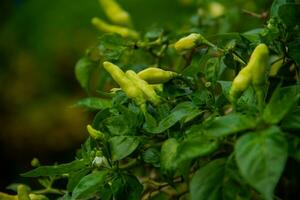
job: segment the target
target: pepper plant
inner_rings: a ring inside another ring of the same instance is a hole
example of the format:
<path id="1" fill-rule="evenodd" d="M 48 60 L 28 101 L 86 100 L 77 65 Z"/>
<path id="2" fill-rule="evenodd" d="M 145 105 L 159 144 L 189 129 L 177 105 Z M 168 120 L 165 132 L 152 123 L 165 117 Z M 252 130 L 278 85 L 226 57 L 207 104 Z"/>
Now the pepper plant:
<path id="1" fill-rule="evenodd" d="M 296 197 L 300 181 L 299 171 L 300 153 L 300 106 L 299 102 L 300 92 L 299 78 L 300 60 L 299 4 L 293 1 L 275 0 L 269 11 L 269 16 L 262 28 L 253 29 L 246 32 L 206 35 L 201 30 L 201 23 L 192 23 L 188 29 L 170 30 L 155 28 L 143 34 L 134 30 L 130 16 L 123 8 L 114 1 L 101 0 L 100 2 L 113 24 L 94 17 L 91 22 L 102 32 L 97 45 L 87 50 L 85 55 L 76 63 L 75 76 L 89 96 L 80 100 L 74 105 L 86 108 L 94 113 L 94 119 L 86 126 L 89 136 L 77 153 L 73 162 L 48 166 L 39 166 L 35 163 L 36 168 L 21 175 L 36 178 L 45 189 L 35 190 L 20 184 L 9 187 L 19 192 L 15 196 L 1 193 L 0 197 L 8 199 L 45 199 L 49 198 L 70 199 L 127 199 L 131 200 L 146 199 L 240 200 L 253 199 L 260 200 L 291 199 Z M 222 15 L 220 8 L 216 14 L 216 19 Z"/>

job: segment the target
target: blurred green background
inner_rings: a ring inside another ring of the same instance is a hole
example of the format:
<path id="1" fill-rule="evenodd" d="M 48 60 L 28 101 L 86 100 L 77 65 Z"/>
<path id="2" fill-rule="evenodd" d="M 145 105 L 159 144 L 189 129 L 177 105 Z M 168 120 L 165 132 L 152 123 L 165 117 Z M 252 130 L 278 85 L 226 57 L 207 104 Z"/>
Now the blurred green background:
<path id="1" fill-rule="evenodd" d="M 106 19 L 99 5 L 97 0 L 62 0 L 58 1 L 42 0 L 2 0 L 0 4 L 0 89 L 1 93 L 0 100 L 0 145 L 1 151 L 0 190 L 4 190 L 7 185 L 20 180 L 19 173 L 26 171 L 30 168 L 30 160 L 34 157 L 38 157 L 43 164 L 51 164 L 55 162 L 66 162 L 73 159 L 76 150 L 87 136 L 85 129 L 86 124 L 90 121 L 92 114 L 83 110 L 70 107 L 74 102 L 85 95 L 76 80 L 73 72 L 75 63 L 84 53 L 86 48 L 91 47 L 97 44 L 97 38 L 100 34 L 90 23 L 90 19 L 95 16 Z M 224 8 L 223 15 L 216 20 L 209 10 L 212 0 L 119 0 L 118 2 L 131 14 L 136 29 L 141 32 L 146 32 L 153 27 L 160 27 L 184 33 L 197 29 L 207 35 L 211 35 L 224 32 L 239 31 L 245 31 L 252 28 L 261 27 L 266 18 L 261 19 L 245 13 L 243 9 L 260 14 L 268 10 L 272 0 L 259 1 L 251 0 L 219 1 Z"/>

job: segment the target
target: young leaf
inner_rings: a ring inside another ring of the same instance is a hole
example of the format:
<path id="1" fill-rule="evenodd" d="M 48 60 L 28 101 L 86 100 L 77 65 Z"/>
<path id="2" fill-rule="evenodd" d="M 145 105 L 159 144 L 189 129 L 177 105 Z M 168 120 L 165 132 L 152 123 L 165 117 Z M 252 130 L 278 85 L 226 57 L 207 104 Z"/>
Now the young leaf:
<path id="1" fill-rule="evenodd" d="M 287 141 L 278 127 L 272 127 L 267 129 L 253 133 L 249 133 L 241 137 L 237 142 L 235 146 L 235 155 L 239 170 L 244 179 L 253 187 L 262 194 L 265 199 L 269 200 L 273 199 L 273 193 L 276 185 L 284 169 L 287 157 L 288 150 L 287 145 Z"/>
<path id="2" fill-rule="evenodd" d="M 138 146 L 140 142 L 138 138 L 133 136 L 114 136 L 116 137 L 112 137 L 109 142 L 110 144 L 110 149 L 112 157 L 112 158 L 114 161 L 123 159 L 124 158 L 132 153 Z"/>
<path id="3" fill-rule="evenodd" d="M 222 158 L 220 158 L 212 161 L 206 165 L 202 167 L 196 172 L 191 181 L 190 186 L 191 199 L 194 200 L 218 200 L 223 199 L 222 196 L 222 187 L 225 169 L 226 159 Z"/>
<path id="4" fill-rule="evenodd" d="M 72 106 L 77 107 L 82 107 L 93 110 L 100 110 L 108 108 L 112 107 L 111 106 L 111 101 L 107 99 L 105 99 L 94 97 L 87 97 L 89 98 L 85 98 L 78 101 Z"/>
<path id="5" fill-rule="evenodd" d="M 49 176 L 61 175 L 67 173 L 68 173 L 79 170 L 86 167 L 87 163 L 83 160 L 76 160 L 69 163 L 57 165 L 49 166 L 42 166 L 25 173 L 21 174 L 21 176 L 26 177 L 30 177 Z"/>
<path id="6" fill-rule="evenodd" d="M 273 94 L 268 104 L 264 110 L 263 114 L 263 118 L 265 122 L 272 124 L 276 124 L 282 120 L 283 118 L 291 109 L 296 103 L 300 96 L 300 87 L 296 85 L 297 86 L 293 86 L 282 88 L 277 88 Z"/>
<path id="7" fill-rule="evenodd" d="M 256 126 L 256 121 L 254 118 L 238 113 L 233 113 L 225 116 L 217 117 L 213 120 L 209 122 L 205 125 L 203 130 L 206 135 L 216 137 L 222 137 L 242 131 L 244 131 L 248 129 L 250 129 Z"/>
<path id="8" fill-rule="evenodd" d="M 92 71 L 97 67 L 96 63 L 92 61 L 85 57 L 83 58 L 82 58 L 76 63 L 75 70 L 75 74 L 76 78 L 79 82 L 82 88 L 86 90 L 87 91 L 89 90 L 91 75 L 92 75 Z"/>
<path id="9" fill-rule="evenodd" d="M 109 171 L 99 171 L 92 173 L 83 177 L 80 181 L 76 186 L 72 194 L 72 200 L 83 199 L 89 197 L 98 191 L 103 184 L 104 181 L 108 172 Z"/>

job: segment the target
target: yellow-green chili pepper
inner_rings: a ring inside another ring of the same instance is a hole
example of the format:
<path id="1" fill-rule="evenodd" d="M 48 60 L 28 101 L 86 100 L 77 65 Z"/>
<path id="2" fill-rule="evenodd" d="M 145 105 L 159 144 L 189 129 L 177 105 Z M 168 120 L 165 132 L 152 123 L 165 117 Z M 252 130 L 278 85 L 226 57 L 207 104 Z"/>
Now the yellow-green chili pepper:
<path id="1" fill-rule="evenodd" d="M 151 84 L 151 85 L 155 91 L 159 92 L 163 92 L 163 84 Z"/>
<path id="2" fill-rule="evenodd" d="M 251 69 L 248 67 L 244 67 L 238 74 L 233 81 L 232 84 L 229 94 L 230 99 L 233 103 L 237 98 L 239 98 L 243 91 L 245 91 L 249 86 L 251 82 Z"/>
<path id="3" fill-rule="evenodd" d="M 19 185 L 17 188 L 17 192 L 18 200 L 31 200 L 29 196 L 28 190 L 27 189 L 25 185 Z"/>
<path id="4" fill-rule="evenodd" d="M 106 62 L 103 63 L 103 66 L 105 69 L 119 85 L 127 96 L 128 98 L 132 98 L 137 104 L 141 106 L 145 104 L 145 101 L 142 90 L 137 87 L 125 74 L 118 66 L 106 61 Z"/>
<path id="5" fill-rule="evenodd" d="M 193 33 L 189 35 L 178 40 L 175 44 L 175 48 L 177 51 L 181 51 L 191 49 L 196 46 L 197 43 L 201 36 L 202 35 L 195 33 Z"/>
<path id="6" fill-rule="evenodd" d="M 134 71 L 130 70 L 128 70 L 127 72 L 126 70 L 126 75 L 131 81 L 135 83 L 136 86 L 142 90 L 147 100 L 148 100 L 155 105 L 159 104 L 160 102 L 160 98 L 156 93 L 153 87 L 150 85 L 144 80 L 139 77 Z"/>
<path id="7" fill-rule="evenodd" d="M 95 129 L 90 125 L 88 123 L 87 128 L 87 130 L 90 136 L 93 138 L 98 140 L 99 139 L 103 139 L 104 137 L 104 133 L 103 133 L 100 131 Z"/>
<path id="8" fill-rule="evenodd" d="M 33 200 L 48 200 L 48 198 L 44 195 L 39 194 L 35 194 L 31 193 L 33 194 L 29 194 L 30 199 Z"/>
<path id="9" fill-rule="evenodd" d="M 17 195 L 12 195 L 1 192 L 0 193 L 0 200 L 18 200 L 18 199 Z"/>
<path id="10" fill-rule="evenodd" d="M 266 72 L 268 67 L 269 59 L 269 52 L 268 47 L 264 44 L 259 44 L 254 50 L 251 55 L 248 63 L 247 66 L 243 68 L 235 78 L 232 83 L 232 87 L 231 87 L 229 95 L 232 102 L 233 100 L 233 102 L 244 92 L 252 82 L 258 101 L 259 107 L 261 108 L 263 101 L 264 96 L 263 92 L 264 90 L 263 88 L 266 82 Z"/>
<path id="11" fill-rule="evenodd" d="M 137 39 L 139 38 L 139 34 L 135 31 L 131 29 L 128 28 L 115 25 L 111 25 L 96 17 L 93 17 L 91 21 L 93 25 L 99 29 L 100 31 L 110 33 L 116 33 L 124 37 L 128 37 L 130 38 Z"/>
<path id="12" fill-rule="evenodd" d="M 129 26 L 131 26 L 131 21 L 129 13 L 124 10 L 115 0 L 99 0 L 100 5 L 103 7 L 105 13 L 109 19 L 113 22 L 117 24 Z"/>
<path id="13" fill-rule="evenodd" d="M 166 71 L 159 68 L 149 67 L 151 68 L 148 68 L 139 72 L 138 75 L 140 78 L 146 81 L 150 84 L 157 84 L 164 83 L 168 81 L 177 76 L 178 76 L 178 74 L 174 72 L 170 71 Z"/>
<path id="14" fill-rule="evenodd" d="M 200 43 L 206 44 L 212 47 L 216 48 L 216 46 L 210 42 L 200 34 L 198 33 L 191 33 L 191 34 L 178 40 L 175 44 L 175 49 L 178 51 L 182 51 L 189 50 L 195 47 L 196 47 L 197 44 Z"/>

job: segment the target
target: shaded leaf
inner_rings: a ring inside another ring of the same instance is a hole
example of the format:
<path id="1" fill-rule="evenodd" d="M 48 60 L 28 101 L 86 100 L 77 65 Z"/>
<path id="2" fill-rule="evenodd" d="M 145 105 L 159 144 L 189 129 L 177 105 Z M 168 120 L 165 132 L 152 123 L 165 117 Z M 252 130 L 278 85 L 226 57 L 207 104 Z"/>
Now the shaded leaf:
<path id="1" fill-rule="evenodd" d="M 223 180 L 224 176 L 225 170 L 226 159 L 221 158 L 212 161 L 206 165 L 202 167 L 196 172 L 191 181 L 190 186 L 191 199 L 194 200 L 218 200 L 222 199 L 222 186 L 223 182 L 220 180 Z"/>
<path id="2" fill-rule="evenodd" d="M 211 121 L 204 125 L 204 129 L 203 130 L 206 135 L 216 137 L 223 137 L 228 135 L 237 133 L 241 131 L 246 131 L 244 130 L 250 129 L 256 126 L 256 121 L 254 118 L 238 113 L 233 113 L 225 116 L 217 117 Z"/>
<path id="3" fill-rule="evenodd" d="M 100 110 L 108 108 L 112 107 L 111 106 L 111 101 L 107 99 L 105 99 L 94 97 L 87 97 L 89 98 L 85 98 L 78 101 L 72 106 L 77 107 L 82 107 L 94 110 Z"/>
<path id="4" fill-rule="evenodd" d="M 116 160 L 120 160 L 131 154 L 138 146 L 140 142 L 138 138 L 133 136 L 114 136 L 116 137 L 112 137 L 109 141 L 112 159 L 115 161 Z"/>
<path id="5" fill-rule="evenodd" d="M 144 128 L 147 132 L 154 133 L 161 133 L 168 129 L 178 122 L 179 121 L 186 117 L 190 115 L 192 111 L 196 109 L 196 106 L 190 102 L 183 102 L 179 104 L 173 109 L 172 108 L 171 114 L 170 114 L 166 117 L 162 119 L 156 127 L 150 126 L 144 126 Z"/>
<path id="6" fill-rule="evenodd" d="M 76 63 L 75 70 L 75 74 L 76 78 L 80 84 L 82 88 L 86 90 L 87 92 L 89 89 L 91 76 L 93 71 L 97 66 L 95 62 L 92 61 L 85 57 L 83 58 L 82 58 Z"/>
<path id="7" fill-rule="evenodd" d="M 83 177 L 80 181 L 76 186 L 72 194 L 72 200 L 83 199 L 89 197 L 98 191 L 102 185 L 105 180 L 108 171 L 97 171 Z"/>
<path id="8" fill-rule="evenodd" d="M 46 176 L 50 176 L 61 175 L 66 173 L 70 173 L 70 172 L 79 170 L 85 167 L 87 163 L 83 160 L 76 160 L 69 163 L 57 165 L 49 166 L 42 166 L 25 173 L 21 174 L 21 176 L 26 177 L 33 177 Z"/>
<path id="9" fill-rule="evenodd" d="M 248 133 L 240 138 L 235 145 L 235 154 L 237 163 L 241 174 L 248 183 L 258 191 L 262 194 L 265 199 L 269 200 L 273 199 L 273 193 L 277 183 L 284 169 L 287 157 L 287 143 L 282 133 L 278 127 L 272 127 L 265 130 L 260 131 L 252 133 Z"/>
<path id="10" fill-rule="evenodd" d="M 283 118 L 291 109 L 295 104 L 299 98 L 300 96 L 300 87 L 298 86 L 289 86 L 291 87 L 278 88 L 276 89 L 271 98 L 269 102 L 265 108 L 263 113 L 263 117 L 264 121 L 268 123 L 275 124 L 281 121 Z"/>

